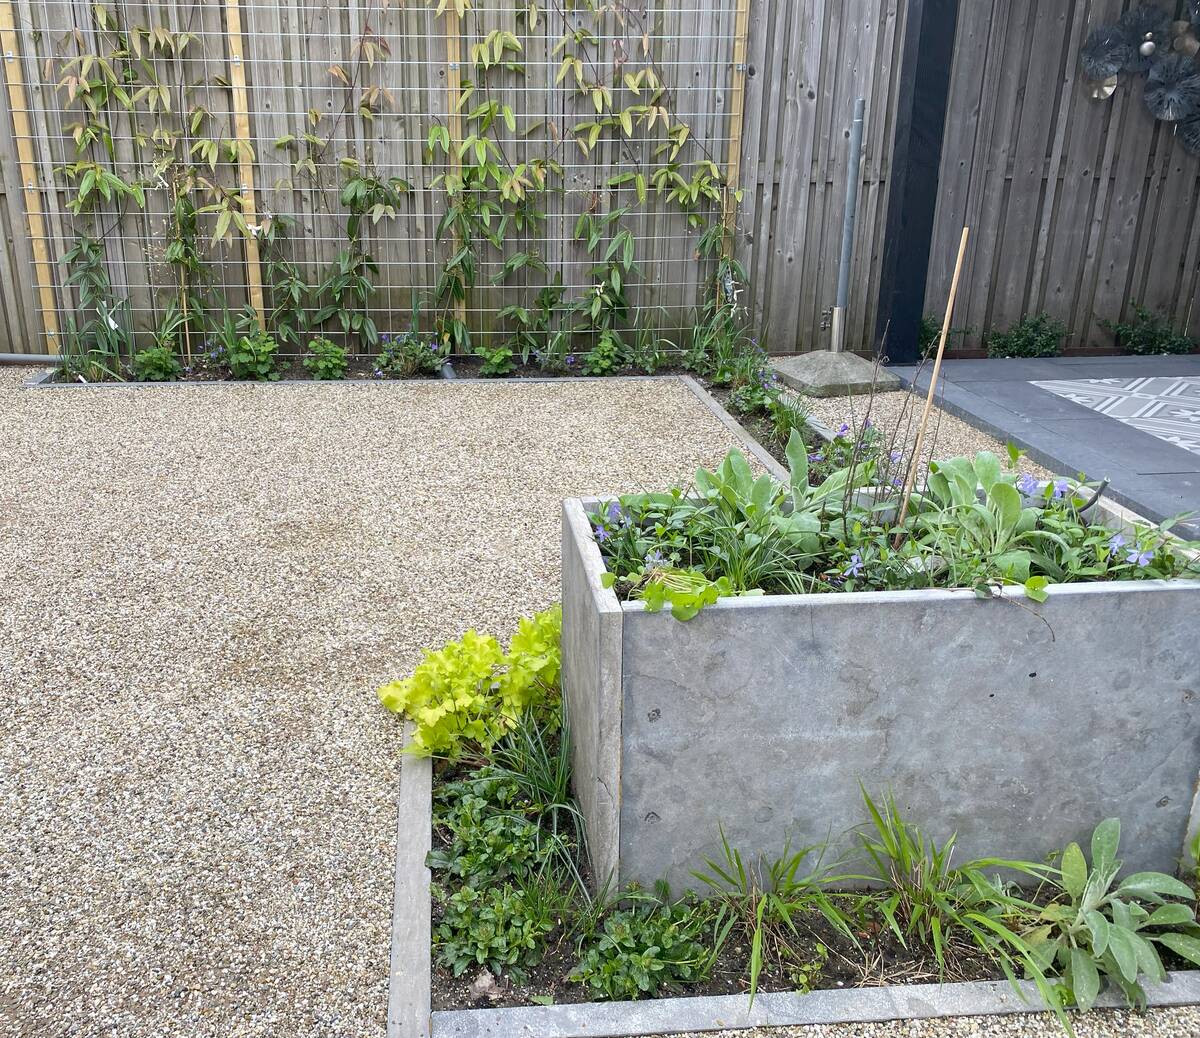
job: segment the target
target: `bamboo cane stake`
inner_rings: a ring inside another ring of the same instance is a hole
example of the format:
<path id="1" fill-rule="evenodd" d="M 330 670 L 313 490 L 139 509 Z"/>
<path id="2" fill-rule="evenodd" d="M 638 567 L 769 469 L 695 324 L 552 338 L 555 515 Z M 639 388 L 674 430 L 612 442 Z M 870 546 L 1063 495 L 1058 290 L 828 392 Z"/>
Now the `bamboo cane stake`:
<path id="1" fill-rule="evenodd" d="M 255 156 L 251 150 L 252 138 L 249 116 L 247 87 L 244 58 L 240 0 L 225 0 L 227 39 L 235 132 L 239 145 L 237 162 L 241 205 L 246 222 L 253 228 L 257 225 L 255 194 Z M 256 230 L 245 236 L 245 261 L 250 302 L 256 312 L 260 329 L 266 329 L 266 319 L 259 248 Z"/>
<path id="2" fill-rule="evenodd" d="M 726 183 L 723 201 L 723 223 L 726 231 L 725 252 L 727 258 L 732 255 L 732 238 L 731 233 L 734 229 L 737 207 L 736 195 L 740 185 L 746 78 L 746 58 L 750 0 L 738 0 L 736 11 L 731 96 L 730 126 L 727 158 Z"/>
<path id="3" fill-rule="evenodd" d="M 953 312 L 969 237 L 969 227 L 964 227 L 962 233 L 945 314 L 922 416 L 918 426 L 916 442 L 906 480 L 897 526 L 902 526 L 906 518 L 920 465 L 923 443 L 935 395 L 945 348 L 951 325 Z M 898 547 L 902 536 L 898 531 L 894 543 Z"/>
<path id="4" fill-rule="evenodd" d="M 56 355 L 60 353 L 58 314 L 54 286 L 54 266 L 49 254 L 37 160 L 34 154 L 22 65 L 12 3 L 8 0 L 0 0 L 0 49 L 3 53 L 8 96 L 13 123 L 26 218 L 34 264 L 42 321 L 47 340 L 47 354 Z"/>
<path id="5" fill-rule="evenodd" d="M 451 172 L 456 176 L 461 174 L 462 166 L 459 148 L 463 137 L 462 104 L 462 26 L 459 14 L 452 5 L 446 11 L 444 16 L 447 63 L 447 111 L 450 148 L 449 160 Z M 465 323 L 467 302 L 465 298 L 455 303 L 455 314 L 458 320 Z"/>

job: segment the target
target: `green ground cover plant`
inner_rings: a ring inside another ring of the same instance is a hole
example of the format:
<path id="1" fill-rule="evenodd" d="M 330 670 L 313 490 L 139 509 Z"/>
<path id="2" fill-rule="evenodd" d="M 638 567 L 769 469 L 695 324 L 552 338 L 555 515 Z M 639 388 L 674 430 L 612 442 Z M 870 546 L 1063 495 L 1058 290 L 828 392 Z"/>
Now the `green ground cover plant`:
<path id="1" fill-rule="evenodd" d="M 324 337 L 316 337 L 308 345 L 308 353 L 303 362 L 305 368 L 315 380 L 319 381 L 344 379 L 348 367 L 347 348 Z"/>
<path id="2" fill-rule="evenodd" d="M 705 990 L 716 976 L 731 977 L 753 998 L 768 977 L 772 988 L 802 990 L 866 979 L 880 953 L 937 977 L 986 976 L 1033 980 L 1045 1004 L 1072 1033 L 1068 1008 L 1090 1009 L 1105 986 L 1122 993 L 1131 1006 L 1145 1004 L 1144 983 L 1163 980 L 1167 964 L 1200 964 L 1200 934 L 1193 886 L 1161 873 L 1121 874 L 1118 820 L 1101 821 L 1092 836 L 1090 860 L 1074 842 L 1039 863 L 992 858 L 956 862 L 954 836 L 939 844 L 903 815 L 890 791 L 878 799 L 863 788 L 864 820 L 843 858 L 831 859 L 824 845 L 787 850 L 775 860 L 750 860 L 721 833 L 721 856 L 697 864 L 697 890 L 674 898 L 667 888 L 613 890 L 591 873 L 581 818 L 570 791 L 570 741 L 559 690 L 560 612 L 557 607 L 522 621 L 506 652 L 489 636 L 474 633 L 429 654 L 413 678 L 380 690 L 381 699 L 425 728 L 438 727 L 429 712 L 464 710 L 482 724 L 455 728 L 454 740 L 433 740 L 446 754 L 438 763 L 433 810 L 435 845 L 428 862 L 433 874 L 435 961 L 451 977 L 486 969 L 532 1001 L 547 1002 L 546 987 L 582 998 L 630 999 Z M 541 688 L 537 697 L 501 693 L 504 685 Z"/>
<path id="3" fill-rule="evenodd" d="M 1132 304 L 1132 318 L 1126 322 L 1101 322 L 1115 336 L 1118 346 L 1123 353 L 1137 355 L 1187 354 L 1196 350 L 1199 345 L 1196 340 L 1175 330 L 1167 317 L 1138 304 Z"/>
<path id="4" fill-rule="evenodd" d="M 987 339 L 987 350 L 990 358 L 1030 358 L 1058 356 L 1062 340 L 1066 332 L 1065 326 L 1046 313 L 1026 317 L 1006 331 L 991 333 Z"/>
<path id="5" fill-rule="evenodd" d="M 733 450 L 716 471 L 698 470 L 693 487 L 621 497 L 593 514 L 593 532 L 608 569 L 603 581 L 623 598 L 642 600 L 651 611 L 670 606 L 679 620 L 689 619 L 720 596 L 822 593 L 941 587 L 971 589 L 984 598 L 1018 586 L 1033 600 L 1045 600 L 1048 585 L 1084 581 L 1167 579 L 1200 575 L 1196 559 L 1170 534 L 1171 524 L 1112 528 L 1091 517 L 1100 489 L 1083 481 L 1040 481 L 1008 471 L 991 452 L 932 464 L 924 491 L 914 495 L 903 523 L 898 522 L 899 496 L 875 448 L 862 457 L 848 440 L 811 454 L 800 433 L 793 431 L 786 450 L 790 474 L 787 483 L 754 473 L 745 455 Z"/>

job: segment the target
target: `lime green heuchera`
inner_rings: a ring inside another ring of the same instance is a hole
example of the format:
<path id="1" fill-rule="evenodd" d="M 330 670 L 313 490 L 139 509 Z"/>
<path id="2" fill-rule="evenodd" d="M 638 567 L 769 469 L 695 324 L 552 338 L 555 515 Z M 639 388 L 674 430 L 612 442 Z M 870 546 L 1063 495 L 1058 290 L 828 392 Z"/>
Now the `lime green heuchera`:
<path id="1" fill-rule="evenodd" d="M 559 698 L 561 607 L 557 605 L 532 617 L 522 618 L 506 653 L 494 637 L 469 630 L 462 639 L 426 653 L 411 677 L 379 687 L 378 697 L 387 710 L 410 717 L 416 728 L 408 751 L 420 756 L 441 756 L 456 760 L 473 749 L 485 754 L 529 712 L 546 715 Z"/>

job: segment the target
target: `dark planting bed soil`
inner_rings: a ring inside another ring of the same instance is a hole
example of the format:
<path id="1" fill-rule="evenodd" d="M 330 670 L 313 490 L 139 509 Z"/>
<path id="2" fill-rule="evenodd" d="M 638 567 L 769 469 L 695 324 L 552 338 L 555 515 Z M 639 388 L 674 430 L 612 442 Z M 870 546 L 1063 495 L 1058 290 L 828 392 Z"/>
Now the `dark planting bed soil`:
<path id="1" fill-rule="evenodd" d="M 190 371 L 186 371 L 177 382 L 236 382 L 224 367 L 196 364 Z M 303 364 L 303 358 L 297 357 L 281 358 L 278 368 L 279 379 L 283 381 L 315 381 Z M 369 357 L 349 358 L 345 381 L 380 381 L 374 374 L 374 359 Z M 52 381 L 56 383 L 76 383 L 78 379 L 68 378 L 60 368 Z M 106 383 L 127 382 L 133 384 L 142 384 L 131 376 L 123 380 L 111 378 L 99 380 Z M 443 376 L 423 374 L 411 377 L 420 380 L 436 380 Z"/>

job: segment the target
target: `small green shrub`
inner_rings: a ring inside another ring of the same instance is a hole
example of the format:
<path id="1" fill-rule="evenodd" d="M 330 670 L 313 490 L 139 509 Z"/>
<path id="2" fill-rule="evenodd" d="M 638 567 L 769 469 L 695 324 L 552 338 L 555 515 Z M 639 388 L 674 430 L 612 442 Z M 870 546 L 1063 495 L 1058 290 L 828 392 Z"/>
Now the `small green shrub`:
<path id="1" fill-rule="evenodd" d="M 392 712 L 409 715 L 416 727 L 411 748 L 413 753 L 457 758 L 473 747 L 486 753 L 531 710 L 535 715 L 557 701 L 560 658 L 561 607 L 556 606 L 533 617 L 522 619 L 507 654 L 503 652 L 495 638 L 468 631 L 461 640 L 427 653 L 411 677 L 382 686 L 377 693 L 383 705 Z"/>
<path id="2" fill-rule="evenodd" d="M 141 381 L 158 382 L 177 381 L 183 370 L 181 365 L 173 350 L 165 346 L 157 346 L 140 350 L 134 355 L 133 366 L 135 378 Z"/>
<path id="3" fill-rule="evenodd" d="M 522 889 L 505 882 L 502 886 L 489 886 L 481 890 L 471 886 L 463 886 L 450 893 L 435 884 L 431 892 L 441 905 L 443 917 L 433 932 L 439 958 L 457 977 L 473 966 L 486 967 L 495 973 L 509 973 L 520 980 L 526 969 L 542 959 L 546 939 L 556 925 L 551 912 L 552 902 L 538 897 L 536 889 Z"/>
<path id="4" fill-rule="evenodd" d="M 506 880 L 516 880 L 541 870 L 553 857 L 556 849 L 550 841 L 543 841 L 537 824 L 522 817 L 515 784 L 504 784 L 504 806 L 500 807 L 479 792 L 496 792 L 480 788 L 477 781 L 464 784 L 456 783 L 451 787 L 449 803 L 436 809 L 434 823 L 447 837 L 448 847 L 431 852 L 428 865 L 436 871 L 443 871 L 466 885 L 486 886 Z"/>
<path id="5" fill-rule="evenodd" d="M 228 367 L 234 379 L 241 380 L 272 381 L 278 380 L 277 359 L 278 343 L 268 332 L 260 331 L 240 337 L 228 355 Z"/>
<path id="6" fill-rule="evenodd" d="M 1004 332 L 990 334 L 987 341 L 988 356 L 995 358 L 1029 358 L 1057 356 L 1060 351 L 1061 342 L 1066 332 L 1066 327 L 1045 312 L 1034 316 L 1025 318 Z"/>
<path id="7" fill-rule="evenodd" d="M 1197 349 L 1197 340 L 1175 331 L 1166 317 L 1134 303 L 1132 320 L 1128 323 L 1104 321 L 1102 325 L 1115 335 L 1119 347 L 1123 353 L 1136 355 L 1187 354 Z"/>
<path id="8" fill-rule="evenodd" d="M 304 366 L 314 380 L 340 380 L 344 378 L 348 367 L 347 351 L 344 346 L 339 345 L 324 337 L 316 337 L 308 345 L 308 355 L 304 360 Z"/>
<path id="9" fill-rule="evenodd" d="M 494 347 L 476 346 L 475 354 L 483 360 L 479 374 L 483 377 L 504 377 L 513 373 L 516 369 L 516 356 L 511 346 L 506 343 Z"/>
<path id="10" fill-rule="evenodd" d="M 1105 979 L 1121 990 L 1131 1005 L 1144 1006 L 1143 978 L 1159 984 L 1167 980 L 1157 946 L 1165 948 L 1194 964 L 1200 965 L 1200 932 L 1191 903 L 1194 893 L 1184 882 L 1158 872 L 1133 873 L 1117 883 L 1122 863 L 1116 858 L 1120 836 L 1120 821 L 1110 818 L 1096 827 L 1092 837 L 1090 867 L 1080 846 L 1072 842 L 1062 854 L 1058 874 L 1062 895 L 1044 908 L 1024 935 L 1041 970 L 1056 973 L 1065 1002 L 1086 1010 L 1093 1006 Z"/>
<path id="11" fill-rule="evenodd" d="M 612 330 L 604 330 L 591 350 L 583 355 L 583 372 L 590 376 L 604 376 L 613 374 L 624 365 L 623 347 L 620 340 Z"/>
<path id="12" fill-rule="evenodd" d="M 711 971 L 716 954 L 705 943 L 706 931 L 712 930 L 714 919 L 710 906 L 703 902 L 687 901 L 671 903 L 665 889 L 660 889 L 660 898 L 640 898 L 629 908 L 613 912 L 604 922 L 601 930 L 583 952 L 580 961 L 567 979 L 588 985 L 597 995 L 616 1000 L 627 1000 L 656 995 L 663 988 L 705 980 Z"/>
<path id="13" fill-rule="evenodd" d="M 373 373 L 376 378 L 392 378 L 403 379 L 421 376 L 437 376 L 448 358 L 448 348 L 433 338 L 422 338 L 413 330 L 398 336 L 383 335 L 380 340 L 380 351 Z"/>

